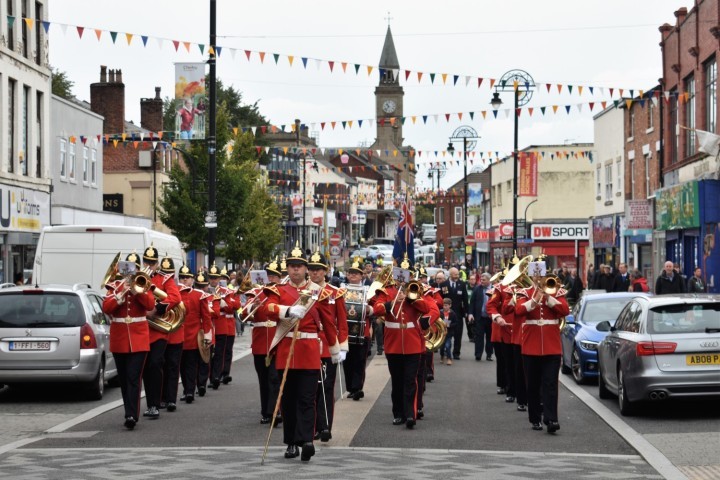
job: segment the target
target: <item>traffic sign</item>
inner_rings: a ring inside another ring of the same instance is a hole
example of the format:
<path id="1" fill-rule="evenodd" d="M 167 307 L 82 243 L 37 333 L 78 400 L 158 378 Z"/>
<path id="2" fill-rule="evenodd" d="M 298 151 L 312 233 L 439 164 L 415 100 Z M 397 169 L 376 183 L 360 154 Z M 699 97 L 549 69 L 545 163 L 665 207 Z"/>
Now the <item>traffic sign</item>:
<path id="1" fill-rule="evenodd" d="M 330 240 L 329 241 L 331 246 L 339 246 L 341 241 L 341 239 L 340 235 L 341 234 L 335 233 L 334 234 L 330 236 Z"/>
<path id="2" fill-rule="evenodd" d="M 468 245 L 474 245 L 475 243 L 475 238 L 474 234 L 470 234 L 465 236 L 465 244 Z"/>
<path id="3" fill-rule="evenodd" d="M 339 257 L 341 254 L 341 250 L 339 246 L 334 245 L 330 247 L 330 255 L 333 257 Z"/>

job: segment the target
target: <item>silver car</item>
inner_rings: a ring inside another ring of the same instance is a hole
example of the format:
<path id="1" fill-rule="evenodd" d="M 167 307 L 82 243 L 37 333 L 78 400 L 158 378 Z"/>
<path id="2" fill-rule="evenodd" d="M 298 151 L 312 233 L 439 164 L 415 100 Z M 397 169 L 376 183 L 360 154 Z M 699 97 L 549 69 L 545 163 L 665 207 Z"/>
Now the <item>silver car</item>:
<path id="1" fill-rule="evenodd" d="M 675 398 L 720 397 L 720 296 L 709 294 L 682 294 L 634 298 L 623 309 L 612 327 L 607 321 L 598 324 L 597 329 L 610 330 L 609 334 L 600 342 L 597 349 L 599 368 L 599 394 L 601 398 L 610 398 L 616 394 L 622 415 L 632 415 L 641 401 L 662 401 Z"/>
<path id="2" fill-rule="evenodd" d="M 98 400 L 103 397 L 105 382 L 118 375 L 114 360 L 109 350 L 110 319 L 102 311 L 103 295 L 86 285 L 49 285 L 0 288 L 0 384 L 78 382 L 86 391 L 88 398 Z"/>

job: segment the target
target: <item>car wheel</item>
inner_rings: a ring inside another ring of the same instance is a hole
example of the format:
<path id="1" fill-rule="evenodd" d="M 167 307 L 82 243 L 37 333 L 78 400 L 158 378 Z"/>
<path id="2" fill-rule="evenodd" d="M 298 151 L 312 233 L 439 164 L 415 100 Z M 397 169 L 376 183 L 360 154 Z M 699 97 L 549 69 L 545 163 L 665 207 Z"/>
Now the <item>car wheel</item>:
<path id="1" fill-rule="evenodd" d="M 623 416 L 629 416 L 633 414 L 635 409 L 635 405 L 628 400 L 626 387 L 624 375 L 621 368 L 618 368 L 618 401 L 620 412 Z"/>
<path id="2" fill-rule="evenodd" d="M 610 399 L 614 397 L 607 387 L 603 378 L 602 370 L 598 367 L 598 373 L 599 397 L 602 399 Z M 600 365 L 598 362 L 598 366 Z"/>
<path id="3" fill-rule="evenodd" d="M 87 395 L 88 399 L 93 400 L 101 400 L 104 394 L 105 382 L 104 376 L 105 370 L 104 361 L 101 361 L 98 370 L 97 374 L 94 380 L 89 383 L 87 389 Z"/>
<path id="4" fill-rule="evenodd" d="M 579 354 L 576 348 L 574 348 L 571 355 L 571 368 L 573 377 L 577 384 L 582 384 L 586 382 L 586 379 L 583 373 L 580 359 Z"/>

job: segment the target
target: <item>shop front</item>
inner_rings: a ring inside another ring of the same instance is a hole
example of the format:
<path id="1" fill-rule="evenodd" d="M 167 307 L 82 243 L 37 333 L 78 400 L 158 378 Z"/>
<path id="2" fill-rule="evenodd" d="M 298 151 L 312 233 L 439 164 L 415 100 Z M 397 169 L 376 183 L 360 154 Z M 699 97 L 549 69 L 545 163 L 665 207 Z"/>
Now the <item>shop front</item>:
<path id="1" fill-rule="evenodd" d="M 620 216 L 612 215 L 596 217 L 592 219 L 592 240 L 594 267 L 596 270 L 601 264 L 610 265 L 614 270 L 620 262 L 619 245 Z"/>
<path id="2" fill-rule="evenodd" d="M 653 202 L 650 198 L 646 200 L 629 200 L 625 202 L 625 212 L 624 223 L 621 227 L 622 234 L 625 239 L 626 255 L 629 270 L 639 270 L 645 278 L 650 279 L 654 278 L 652 241 L 654 224 L 653 220 Z"/>
<path id="3" fill-rule="evenodd" d="M 46 192 L 0 183 L 0 283 L 25 283 L 31 280 L 32 271 L 36 248 L 42 228 L 49 224 L 50 214 L 50 195 Z"/>
<path id="4" fill-rule="evenodd" d="M 720 204 L 717 200 L 720 196 L 720 180 L 703 180 L 701 181 L 692 181 L 656 191 L 655 225 L 657 229 L 665 232 L 665 259 L 679 264 L 683 274 L 689 277 L 693 275 L 695 267 L 700 267 L 709 292 L 716 293 L 720 291 L 720 242 L 717 237 L 720 233 Z"/>

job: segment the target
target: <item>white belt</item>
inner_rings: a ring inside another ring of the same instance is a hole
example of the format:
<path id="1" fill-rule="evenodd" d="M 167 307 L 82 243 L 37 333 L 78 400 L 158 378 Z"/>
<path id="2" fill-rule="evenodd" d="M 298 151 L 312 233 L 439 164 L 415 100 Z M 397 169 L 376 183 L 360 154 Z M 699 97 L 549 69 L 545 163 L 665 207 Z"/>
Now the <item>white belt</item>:
<path id="1" fill-rule="evenodd" d="M 314 332 L 298 332 L 297 337 L 297 339 L 316 339 L 318 338 L 318 334 Z M 291 338 L 294 336 L 294 332 L 290 332 L 285 335 L 286 338 Z"/>
<path id="2" fill-rule="evenodd" d="M 269 328 L 272 327 L 276 327 L 277 323 L 278 322 L 272 321 L 264 321 L 260 322 L 253 322 L 254 327 L 265 327 Z"/>
<path id="3" fill-rule="evenodd" d="M 546 320 L 540 319 L 542 320 L 527 320 L 524 324 L 531 325 L 540 325 L 538 326 L 547 325 L 557 325 L 561 322 L 560 321 L 556 319 L 544 319 Z"/>
<path id="4" fill-rule="evenodd" d="M 395 322 L 391 322 L 385 321 L 384 324 L 386 328 L 403 329 L 412 328 L 415 326 L 413 322 L 403 323 Z"/>
<path id="5" fill-rule="evenodd" d="M 135 323 L 145 321 L 147 321 L 147 318 L 143 316 L 144 317 L 126 317 L 122 318 L 118 317 L 113 317 L 113 322 L 118 323 Z"/>
<path id="6" fill-rule="evenodd" d="M 232 314 L 225 314 L 225 318 L 230 318 L 234 319 L 234 315 Z"/>

